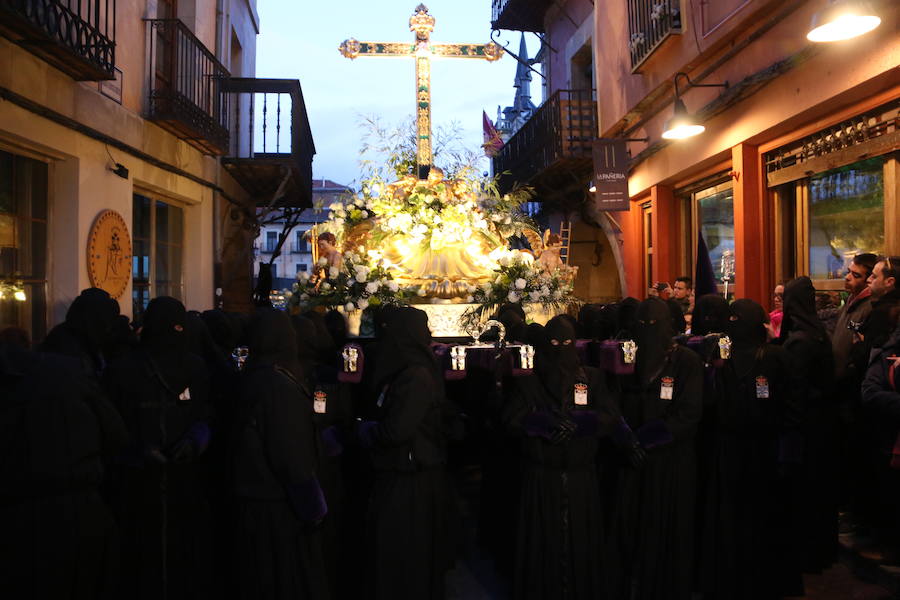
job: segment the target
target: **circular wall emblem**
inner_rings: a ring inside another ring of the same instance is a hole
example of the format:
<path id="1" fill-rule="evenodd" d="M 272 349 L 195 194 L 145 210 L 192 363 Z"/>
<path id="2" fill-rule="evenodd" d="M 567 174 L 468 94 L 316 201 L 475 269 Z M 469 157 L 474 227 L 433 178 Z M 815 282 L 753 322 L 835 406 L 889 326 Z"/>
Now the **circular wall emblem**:
<path id="1" fill-rule="evenodd" d="M 106 290 L 114 299 L 120 297 L 126 288 L 131 277 L 132 261 L 132 246 L 128 227 L 120 214 L 111 210 L 105 210 L 98 215 L 89 233 L 87 252 L 89 276 L 92 286 Z"/>

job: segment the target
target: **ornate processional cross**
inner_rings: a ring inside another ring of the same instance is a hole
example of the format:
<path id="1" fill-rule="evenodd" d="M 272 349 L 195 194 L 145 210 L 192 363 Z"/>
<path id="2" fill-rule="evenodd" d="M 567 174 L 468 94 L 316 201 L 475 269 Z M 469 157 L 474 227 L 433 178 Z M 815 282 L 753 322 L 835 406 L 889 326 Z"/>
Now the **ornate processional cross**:
<path id="1" fill-rule="evenodd" d="M 407 43 L 361 42 L 353 38 L 345 40 L 338 49 L 345 58 L 356 59 L 359 55 L 380 57 L 416 57 L 416 71 L 417 157 L 419 179 L 426 179 L 432 163 L 431 118 L 430 61 L 431 57 L 443 57 L 483 59 L 492 62 L 502 58 L 503 50 L 498 44 L 491 42 L 482 45 L 476 44 L 431 44 L 430 35 L 434 29 L 435 18 L 428 13 L 428 8 L 423 4 L 419 4 L 409 22 L 410 31 L 416 33 L 412 44 Z"/>

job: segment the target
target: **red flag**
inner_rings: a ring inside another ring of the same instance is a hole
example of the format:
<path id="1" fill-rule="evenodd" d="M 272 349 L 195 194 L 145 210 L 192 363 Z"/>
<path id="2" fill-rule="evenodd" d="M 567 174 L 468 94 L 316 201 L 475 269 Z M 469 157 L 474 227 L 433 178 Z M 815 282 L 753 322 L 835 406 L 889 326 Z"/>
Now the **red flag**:
<path id="1" fill-rule="evenodd" d="M 485 111 L 483 111 L 483 128 L 484 144 L 482 145 L 486 156 L 493 157 L 498 154 L 504 143 L 499 132 L 488 117 Z"/>

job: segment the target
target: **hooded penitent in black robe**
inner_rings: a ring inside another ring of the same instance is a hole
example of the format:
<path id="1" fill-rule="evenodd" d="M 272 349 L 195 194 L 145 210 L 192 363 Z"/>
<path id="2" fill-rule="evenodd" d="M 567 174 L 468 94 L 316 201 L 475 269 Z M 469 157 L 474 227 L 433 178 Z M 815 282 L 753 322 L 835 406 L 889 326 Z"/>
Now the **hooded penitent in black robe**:
<path id="1" fill-rule="evenodd" d="M 726 330 L 732 341 L 731 357 L 720 370 L 720 389 L 716 399 L 712 454 L 705 493 L 700 562 L 700 587 L 710 600 L 779 600 L 784 596 L 803 595 L 799 564 L 793 546 L 798 539 L 790 521 L 790 494 L 782 476 L 785 466 L 800 459 L 796 453 L 800 413 L 795 396 L 791 393 L 789 359 L 783 348 L 767 344 L 766 311 L 753 300 L 741 299 L 731 305 L 731 319 Z"/>
<path id="2" fill-rule="evenodd" d="M 685 600 L 690 598 L 693 576 L 694 534 L 696 475 L 695 435 L 702 411 L 703 365 L 696 353 L 672 342 L 673 333 L 669 310 L 664 301 L 651 297 L 640 304 L 636 315 L 635 338 L 638 346 L 635 374 L 620 377 L 621 395 L 621 413 L 646 455 L 643 465 L 622 468 L 619 474 L 613 510 L 610 554 L 608 558 L 612 583 L 610 597 L 615 600 Z"/>
<path id="3" fill-rule="evenodd" d="M 838 519 L 837 450 L 839 446 L 837 406 L 833 394 L 833 358 L 831 345 L 825 329 L 816 314 L 814 287 L 808 277 L 800 277 L 785 284 L 784 297 L 784 312 L 779 341 L 791 358 L 793 394 L 801 409 L 801 431 L 803 435 L 802 469 L 795 476 L 796 487 L 794 517 L 801 528 L 799 535 L 803 543 L 802 562 L 806 572 L 818 572 L 829 566 L 837 559 L 838 539 Z"/>
<path id="4" fill-rule="evenodd" d="M 319 339 L 320 331 L 311 319 L 301 316 L 291 316 L 296 337 L 298 363 L 302 380 L 312 394 L 313 419 L 317 436 L 318 462 L 317 474 L 328 506 L 328 515 L 322 525 L 322 547 L 329 587 L 335 598 L 348 596 L 344 589 L 352 587 L 350 578 L 340 576 L 351 563 L 350 555 L 358 546 L 358 530 L 344 535 L 343 511 L 345 495 L 342 467 L 343 440 L 347 438 L 354 426 L 351 398 L 347 384 L 338 382 L 336 369 L 319 361 L 326 356 L 319 350 L 324 346 Z"/>
<path id="5" fill-rule="evenodd" d="M 605 567 L 602 558 L 602 521 L 595 462 L 599 437 L 611 432 L 613 402 L 600 370 L 580 366 L 575 346 L 575 330 L 567 320 L 555 316 L 545 327 L 545 340 L 536 345 L 535 374 L 517 379 L 505 407 L 506 425 L 521 439 L 521 464 L 522 478 L 516 540 L 516 559 L 513 581 L 513 597 L 518 600 L 591 600 L 605 597 Z"/>
<path id="6" fill-rule="evenodd" d="M 95 380 L 99 380 L 106 365 L 106 355 L 119 311 L 118 303 L 104 290 L 97 288 L 86 288 L 71 304 L 67 312 L 65 321 L 52 329 L 38 348 L 42 352 L 57 354 L 70 357 L 76 360 L 84 373 Z"/>
<path id="7" fill-rule="evenodd" d="M 145 312 L 139 347 L 127 356 L 109 365 L 104 378 L 107 393 L 123 418 L 132 442 L 128 451 L 118 457 L 113 475 L 113 504 L 122 529 L 123 542 L 120 581 L 120 597 L 147 599 L 206 598 L 210 591 L 212 546 L 209 509 L 197 460 L 209 442 L 208 375 L 201 358 L 186 351 L 186 310 L 179 300 L 159 296 L 150 302 Z"/>
<path id="8" fill-rule="evenodd" d="M 98 490 L 104 475 L 101 459 L 119 451 L 128 441 L 121 417 L 104 398 L 96 384 L 81 372 L 81 364 L 55 355 L 30 353 L 10 345 L 0 343 L 0 500 L 0 596 L 20 600 L 116 599 L 113 583 L 117 554 L 114 519 Z"/>
<path id="9" fill-rule="evenodd" d="M 430 600 L 444 597 L 444 574 L 452 563 L 454 547 L 451 520 L 455 514 L 452 491 L 445 472 L 446 440 L 442 424 L 442 413 L 445 400 L 442 374 L 430 347 L 430 334 L 425 313 L 417 309 L 386 307 L 377 314 L 378 359 L 375 376 L 378 394 L 373 414 L 376 420 L 362 423 L 359 429 L 360 442 L 370 450 L 375 476 L 368 516 L 368 574 L 365 596 L 379 600 Z"/>
<path id="10" fill-rule="evenodd" d="M 234 481 L 238 507 L 237 512 L 236 563 L 239 597 L 248 599 L 283 600 L 302 598 L 328 598 L 318 527 L 327 512 L 327 505 L 317 478 L 317 452 L 310 391 L 302 381 L 297 358 L 296 338 L 289 318 L 284 312 L 273 309 L 259 309 L 248 326 L 249 355 L 237 411 L 237 432 Z"/>

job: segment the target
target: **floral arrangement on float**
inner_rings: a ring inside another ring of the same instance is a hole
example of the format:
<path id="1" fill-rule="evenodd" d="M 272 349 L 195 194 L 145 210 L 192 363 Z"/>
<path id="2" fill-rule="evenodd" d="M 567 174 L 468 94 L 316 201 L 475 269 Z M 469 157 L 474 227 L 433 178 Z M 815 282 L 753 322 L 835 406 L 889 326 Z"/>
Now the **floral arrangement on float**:
<path id="1" fill-rule="evenodd" d="M 479 175 L 471 161 L 456 156 L 446 171 L 433 166 L 426 180 L 412 175 L 415 163 L 414 143 L 404 145 L 397 134 L 382 135 L 393 142 L 376 149 L 388 158 L 380 167 L 363 161 L 367 173 L 356 190 L 327 206 L 327 219 L 315 229 L 321 257 L 312 273 L 300 272 L 292 290 L 286 292 L 289 307 L 298 310 L 318 307 L 342 307 L 347 312 L 390 304 L 429 303 L 476 304 L 467 311 L 469 321 L 486 319 L 500 303 L 539 304 L 547 309 L 561 309 L 570 303 L 576 269 L 566 266 L 559 258 L 560 241 L 547 231 L 542 238 L 532 220 L 520 209 L 533 195 L 528 187 L 519 187 L 501 195 L 495 178 Z M 527 239 L 533 251 L 509 249 L 516 239 Z"/>

